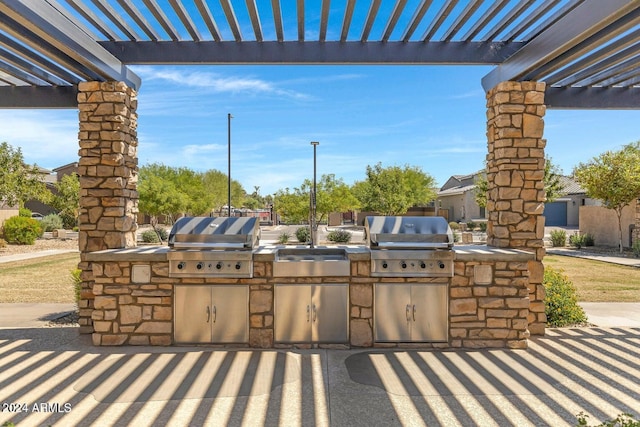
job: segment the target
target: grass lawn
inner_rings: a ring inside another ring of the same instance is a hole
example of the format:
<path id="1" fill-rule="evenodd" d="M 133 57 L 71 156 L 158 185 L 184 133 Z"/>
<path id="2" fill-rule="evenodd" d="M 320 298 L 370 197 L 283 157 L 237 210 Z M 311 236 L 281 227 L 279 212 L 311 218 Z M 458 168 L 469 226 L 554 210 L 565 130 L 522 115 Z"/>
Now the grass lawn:
<path id="1" fill-rule="evenodd" d="M 0 303 L 75 303 L 71 271 L 76 268 L 81 258 L 77 252 L 0 264 Z"/>
<path id="2" fill-rule="evenodd" d="M 578 300 L 584 302 L 640 302 L 640 269 L 633 267 L 622 266 L 603 262 L 565 256 L 547 255 L 543 261 L 544 265 L 564 272 L 577 288 Z"/>

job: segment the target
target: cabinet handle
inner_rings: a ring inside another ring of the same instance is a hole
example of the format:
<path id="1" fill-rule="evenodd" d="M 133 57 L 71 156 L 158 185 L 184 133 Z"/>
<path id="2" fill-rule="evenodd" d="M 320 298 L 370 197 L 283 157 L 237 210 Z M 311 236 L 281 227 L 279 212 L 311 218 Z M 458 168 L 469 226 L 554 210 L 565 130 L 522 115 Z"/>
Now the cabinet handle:
<path id="1" fill-rule="evenodd" d="M 206 307 L 207 321 L 205 322 L 209 323 L 210 321 L 211 314 L 210 307 L 208 306 Z"/>
<path id="2" fill-rule="evenodd" d="M 412 309 L 413 313 L 412 313 L 413 315 L 413 321 L 415 322 L 416 307 L 417 306 L 413 305 L 413 311 Z"/>
<path id="3" fill-rule="evenodd" d="M 213 306 L 213 323 L 216 323 L 217 315 L 217 310 L 216 306 Z"/>
<path id="4" fill-rule="evenodd" d="M 313 308 L 313 321 L 315 324 L 317 317 L 317 313 L 316 306 L 314 303 Z"/>
<path id="5" fill-rule="evenodd" d="M 406 311 L 405 313 L 406 321 L 410 321 L 410 305 L 406 305 Z"/>
<path id="6" fill-rule="evenodd" d="M 309 324 L 310 320 L 310 307 L 308 304 L 306 308 L 307 317 L 307 321 Z"/>

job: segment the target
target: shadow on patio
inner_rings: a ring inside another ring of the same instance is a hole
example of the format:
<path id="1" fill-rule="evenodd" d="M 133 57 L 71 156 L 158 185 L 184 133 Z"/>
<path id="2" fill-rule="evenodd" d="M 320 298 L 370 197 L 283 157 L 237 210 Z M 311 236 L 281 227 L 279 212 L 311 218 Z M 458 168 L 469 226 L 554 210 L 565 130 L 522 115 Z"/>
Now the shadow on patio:
<path id="1" fill-rule="evenodd" d="M 299 425 L 576 425 L 576 413 L 583 411 L 591 415 L 593 421 L 610 419 L 623 412 L 640 415 L 640 328 L 613 329 L 589 328 L 548 330 L 547 337 L 531 339 L 528 351 L 499 350 L 457 351 L 389 350 L 282 350 L 216 349 L 209 347 L 155 347 L 99 348 L 91 346 L 86 336 L 79 336 L 74 328 L 43 328 L 39 329 L 0 329 L 0 402 L 20 404 L 0 412 L 0 423 L 10 420 L 19 425 Z"/>

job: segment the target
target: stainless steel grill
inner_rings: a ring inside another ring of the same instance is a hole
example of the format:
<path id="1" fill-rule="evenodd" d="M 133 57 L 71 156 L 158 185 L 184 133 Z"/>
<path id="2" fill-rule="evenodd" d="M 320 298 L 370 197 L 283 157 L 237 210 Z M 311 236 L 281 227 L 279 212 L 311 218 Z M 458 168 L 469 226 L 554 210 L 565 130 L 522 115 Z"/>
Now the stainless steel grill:
<path id="1" fill-rule="evenodd" d="M 371 254 L 371 275 L 375 277 L 453 277 L 453 233 L 444 217 L 386 216 L 368 216 L 365 222 L 365 229 Z"/>
<path id="2" fill-rule="evenodd" d="M 253 274 L 253 264 L 252 249 L 258 244 L 260 233 L 258 218 L 238 217 L 184 217 L 176 221 L 169 235 L 168 243 L 171 248 L 168 254 L 169 266 L 169 276 L 174 277 L 213 277 L 250 278 Z"/>

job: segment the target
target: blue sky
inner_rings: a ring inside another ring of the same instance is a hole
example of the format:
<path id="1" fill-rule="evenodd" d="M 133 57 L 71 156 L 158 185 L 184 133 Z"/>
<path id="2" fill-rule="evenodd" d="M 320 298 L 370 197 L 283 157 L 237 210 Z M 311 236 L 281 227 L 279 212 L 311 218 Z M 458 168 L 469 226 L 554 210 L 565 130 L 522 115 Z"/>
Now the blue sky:
<path id="1" fill-rule="evenodd" d="M 227 114 L 232 113 L 232 176 L 250 193 L 259 185 L 261 194 L 271 194 L 282 188 L 299 186 L 305 178 L 312 178 L 313 150 L 309 141 L 320 141 L 317 151 L 318 175 L 332 173 L 349 184 L 364 179 L 366 166 L 381 162 L 383 166 L 400 165 L 418 166 L 434 177 L 440 187 L 451 175 L 472 173 L 482 168 L 486 150 L 485 123 L 485 99 L 480 80 L 492 67 L 422 66 L 138 66 L 133 68 L 143 81 L 139 96 L 139 165 L 156 162 L 203 171 L 210 169 L 227 170 Z M 545 119 L 547 153 L 568 175 L 574 166 L 603 152 L 640 139 L 640 111 L 616 111 L 548 110 Z M 77 160 L 77 110 L 0 110 L 0 140 L 21 148 L 26 161 L 51 169 Z"/>

